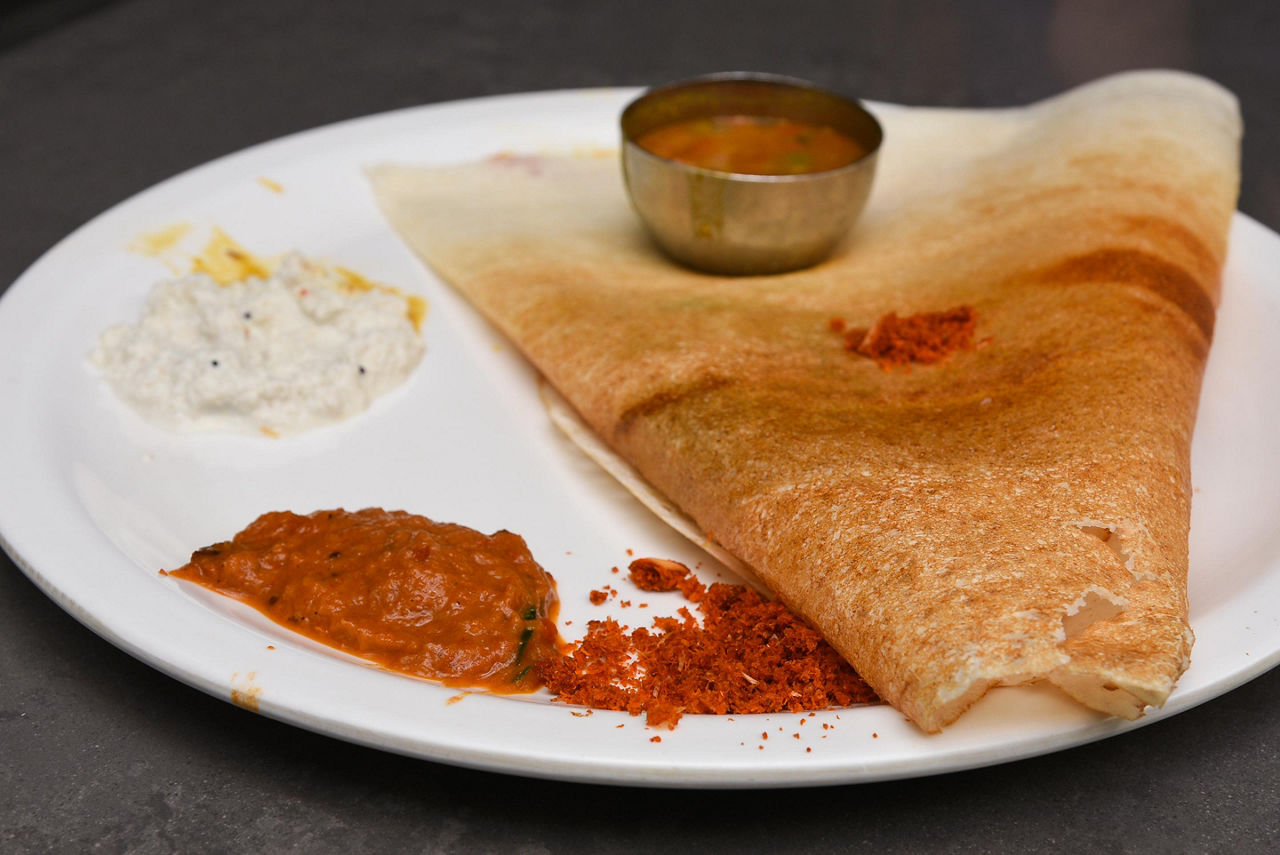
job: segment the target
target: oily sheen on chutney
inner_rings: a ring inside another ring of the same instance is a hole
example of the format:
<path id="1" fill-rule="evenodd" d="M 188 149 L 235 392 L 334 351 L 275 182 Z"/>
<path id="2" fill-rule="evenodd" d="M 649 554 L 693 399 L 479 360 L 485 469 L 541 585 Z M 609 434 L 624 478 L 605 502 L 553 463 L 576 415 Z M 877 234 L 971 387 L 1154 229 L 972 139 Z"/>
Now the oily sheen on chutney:
<path id="1" fill-rule="evenodd" d="M 608 157 L 511 157 L 449 168 L 377 167 L 369 173 L 380 206 L 409 246 L 512 339 L 603 440 L 827 637 L 879 694 L 928 732 L 949 724 L 991 687 L 1048 680 L 1091 708 L 1131 719 L 1166 700 L 1190 660 L 1186 578 L 1191 495 L 1189 449 L 1239 178 L 1240 119 L 1234 97 L 1209 81 L 1173 72 L 1141 72 L 1108 78 L 1031 106 L 1000 111 L 882 108 L 886 140 L 869 208 L 841 251 L 819 267 L 780 276 L 722 279 L 676 267 L 651 246 L 627 205 L 616 162 Z M 867 329 L 885 315 L 943 311 L 971 306 L 980 345 L 933 364 L 889 370 L 845 350 L 828 325 L 833 317 Z"/>

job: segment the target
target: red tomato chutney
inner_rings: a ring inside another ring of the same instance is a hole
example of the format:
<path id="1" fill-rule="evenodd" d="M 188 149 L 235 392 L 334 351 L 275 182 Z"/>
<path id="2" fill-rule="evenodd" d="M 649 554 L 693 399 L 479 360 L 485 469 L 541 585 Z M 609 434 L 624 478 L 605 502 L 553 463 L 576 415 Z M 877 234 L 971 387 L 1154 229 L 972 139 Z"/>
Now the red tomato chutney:
<path id="1" fill-rule="evenodd" d="M 639 146 L 658 156 L 706 169 L 742 174 L 783 175 L 819 172 L 849 165 L 866 154 L 866 150 L 854 140 L 830 127 L 782 117 L 745 115 L 718 115 L 685 120 L 662 126 L 641 135 L 635 140 Z"/>
<path id="2" fill-rule="evenodd" d="M 195 551 L 188 564 L 166 575 L 194 582 L 250 605 L 286 628 L 392 670 L 460 687 L 475 687 L 498 693 L 530 692 L 543 685 L 535 664 L 545 658 L 559 658 L 560 641 L 555 621 L 559 603 L 553 578 L 535 562 L 521 536 L 503 530 L 489 536 L 461 525 L 437 522 L 405 512 L 374 508 L 357 511 L 323 510 L 305 516 L 283 511 L 264 514 L 230 540 Z"/>

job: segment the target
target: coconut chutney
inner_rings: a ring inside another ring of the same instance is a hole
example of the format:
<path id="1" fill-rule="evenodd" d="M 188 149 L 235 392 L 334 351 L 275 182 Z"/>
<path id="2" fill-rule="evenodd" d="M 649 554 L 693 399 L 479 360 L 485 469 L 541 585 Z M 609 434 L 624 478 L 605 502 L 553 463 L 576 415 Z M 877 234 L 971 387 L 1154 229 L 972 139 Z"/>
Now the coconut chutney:
<path id="1" fill-rule="evenodd" d="M 245 277 L 231 281 L 197 267 L 197 272 L 156 284 L 137 323 L 113 326 L 104 332 L 89 359 L 118 395 L 149 420 L 172 430 L 256 432 L 272 436 L 294 433 L 346 419 L 368 408 L 373 400 L 404 382 L 426 350 L 418 328 L 424 308 L 423 301 L 293 252 L 273 264 L 255 263 Z"/>

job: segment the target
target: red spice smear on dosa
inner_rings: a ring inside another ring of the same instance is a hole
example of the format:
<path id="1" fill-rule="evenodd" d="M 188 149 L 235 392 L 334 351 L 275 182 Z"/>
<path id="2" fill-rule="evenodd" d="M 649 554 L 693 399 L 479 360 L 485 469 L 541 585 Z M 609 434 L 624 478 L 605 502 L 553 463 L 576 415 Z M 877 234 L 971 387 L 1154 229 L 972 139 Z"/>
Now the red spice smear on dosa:
<path id="1" fill-rule="evenodd" d="M 869 329 L 861 328 L 847 329 L 843 318 L 833 318 L 830 323 L 831 331 L 843 334 L 845 350 L 874 359 L 885 371 L 912 363 L 931 364 L 939 362 L 958 351 L 973 349 L 977 316 L 975 311 L 966 305 L 943 311 L 925 312 L 903 317 L 893 311 L 883 316 Z"/>
<path id="2" fill-rule="evenodd" d="M 683 714 L 736 714 L 794 712 L 877 702 L 876 695 L 822 637 L 786 607 L 745 586 L 718 583 L 706 586 L 679 562 L 642 558 L 630 564 L 631 581 L 644 591 L 678 591 L 697 608 L 702 622 L 683 606 L 676 617 L 655 617 L 652 627 L 629 631 L 612 619 L 590 621 L 586 635 L 562 658 L 542 660 L 537 671 L 558 701 L 646 716 L 647 725 L 674 727 Z"/>

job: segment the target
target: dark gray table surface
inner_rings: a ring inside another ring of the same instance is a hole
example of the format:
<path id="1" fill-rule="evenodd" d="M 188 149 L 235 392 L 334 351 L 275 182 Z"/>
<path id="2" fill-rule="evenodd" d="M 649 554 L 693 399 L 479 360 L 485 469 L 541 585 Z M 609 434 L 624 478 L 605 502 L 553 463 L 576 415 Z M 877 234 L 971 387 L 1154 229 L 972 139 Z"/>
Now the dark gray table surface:
<path id="1" fill-rule="evenodd" d="M 334 121 L 429 102 L 527 90 L 647 84 L 714 70 L 755 69 L 800 75 L 868 98 L 904 103 L 985 106 L 1025 103 L 1111 71 L 1152 65 L 1187 69 L 1214 78 L 1240 95 L 1246 122 L 1241 210 L 1280 230 L 1280 4 L 1075 0 L 1052 3 L 829 3 L 375 2 L 85 2 L 0 13 L 0 289 L 59 239 L 112 204 L 175 173 L 251 144 Z M 895 851 L 1263 852 L 1280 849 L 1280 673 L 1272 672 L 1196 709 L 1111 740 L 1021 762 L 918 780 L 769 792 L 667 792 L 545 782 L 454 768 L 349 745 L 254 715 L 167 678 L 101 640 L 43 596 L 7 557 L 0 557 L 0 852 L 364 852 Z M 0 419 L 14 415 L 0 398 Z"/>

